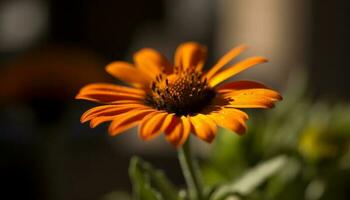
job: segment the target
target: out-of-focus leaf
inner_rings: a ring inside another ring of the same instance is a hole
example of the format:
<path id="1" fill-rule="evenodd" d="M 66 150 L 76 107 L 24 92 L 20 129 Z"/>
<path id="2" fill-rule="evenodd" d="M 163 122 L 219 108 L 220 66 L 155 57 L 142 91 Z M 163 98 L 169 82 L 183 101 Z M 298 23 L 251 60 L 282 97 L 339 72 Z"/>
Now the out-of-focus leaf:
<path id="1" fill-rule="evenodd" d="M 171 182 L 167 178 L 162 171 L 154 169 L 150 164 L 136 157 L 133 157 L 130 164 L 130 175 L 132 180 L 134 193 L 136 199 L 144 200 L 150 199 L 179 200 L 181 199 L 178 194 L 177 191 Z M 146 197 L 143 196 L 148 196 Z"/>
<path id="2" fill-rule="evenodd" d="M 312 181 L 311 182 L 307 187 L 305 191 L 305 199 L 310 200 L 317 200 L 321 198 L 324 192 L 325 188 L 325 182 L 322 180 L 317 179 Z"/>
<path id="3" fill-rule="evenodd" d="M 143 166 L 146 173 L 150 174 L 152 186 L 154 186 L 161 194 L 164 199 L 169 200 L 179 200 L 178 194 L 177 191 L 173 185 L 168 179 L 165 175 L 161 170 L 157 170 L 152 167 L 149 163 L 143 162 Z"/>
<path id="4" fill-rule="evenodd" d="M 150 179 L 149 175 L 145 173 L 141 166 L 139 158 L 135 157 L 134 156 L 131 160 L 129 168 L 129 173 L 133 186 L 133 193 L 134 199 L 139 200 L 162 200 L 162 198 L 160 195 L 155 189 L 151 188 Z"/>
<path id="5" fill-rule="evenodd" d="M 299 191 L 297 189 L 301 187 L 295 187 L 294 183 L 303 188 L 305 187 L 301 180 L 299 180 L 303 168 L 299 160 L 295 158 L 291 157 L 289 157 L 287 163 L 284 165 L 283 170 L 279 170 L 267 183 L 267 184 L 264 188 L 265 198 L 270 200 L 271 199 L 282 199 L 286 200 L 293 199 L 302 199 L 303 195 L 302 195 L 304 190 L 303 189 Z M 287 195 L 287 197 L 285 196 L 288 192 L 292 195 Z M 296 195 L 299 195 L 299 198 L 296 198 Z"/>
<path id="6" fill-rule="evenodd" d="M 237 181 L 224 185 L 217 190 L 210 199 L 221 199 L 229 194 L 234 194 L 236 193 L 245 196 L 249 194 L 257 187 L 271 176 L 281 169 L 287 161 L 287 158 L 284 156 L 279 156 L 262 163 L 250 170 L 243 176 Z"/>

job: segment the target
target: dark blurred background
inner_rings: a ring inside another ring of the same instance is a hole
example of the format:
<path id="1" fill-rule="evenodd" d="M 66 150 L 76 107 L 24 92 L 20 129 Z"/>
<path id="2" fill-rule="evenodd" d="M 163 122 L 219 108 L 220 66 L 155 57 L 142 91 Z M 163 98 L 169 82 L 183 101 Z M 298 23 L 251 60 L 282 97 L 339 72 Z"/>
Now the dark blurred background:
<path id="1" fill-rule="evenodd" d="M 5 199 L 72 200 L 95 200 L 116 189 L 131 191 L 127 170 L 130 155 L 136 154 L 141 155 L 158 167 L 165 169 L 170 178 L 180 185 L 184 184 L 177 162 L 175 149 L 163 142 L 163 138 L 148 143 L 140 142 L 133 130 L 116 138 L 109 138 L 105 126 L 92 129 L 79 122 L 80 115 L 94 104 L 74 100 L 74 96 L 82 85 L 92 82 L 117 82 L 104 72 L 104 66 L 109 62 L 115 60 L 131 60 L 132 52 L 143 47 L 152 47 L 158 49 L 171 59 L 176 46 L 181 42 L 192 40 L 205 44 L 209 49 L 208 67 L 229 49 L 241 43 L 247 43 L 252 48 L 244 56 L 259 54 L 270 58 L 270 64 L 243 73 L 240 77 L 263 81 L 283 92 L 284 86 L 293 71 L 305 71 L 308 75 L 308 91 L 313 98 L 324 98 L 333 101 L 348 101 L 350 85 L 348 57 L 350 44 L 349 1 L 344 0 L 324 1 L 313 1 L 247 0 L 243 1 L 233 0 L 155 0 L 151 1 L 141 0 L 80 0 L 0 0 L 0 145 L 1 151 L 0 168 L 1 194 Z M 199 142 L 199 155 L 204 154 L 207 148 L 205 144 Z"/>

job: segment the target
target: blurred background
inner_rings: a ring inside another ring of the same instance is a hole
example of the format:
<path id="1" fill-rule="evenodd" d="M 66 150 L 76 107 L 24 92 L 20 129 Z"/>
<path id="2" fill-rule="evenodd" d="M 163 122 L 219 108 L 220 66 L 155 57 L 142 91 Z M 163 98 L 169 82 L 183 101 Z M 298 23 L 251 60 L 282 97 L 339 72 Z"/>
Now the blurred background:
<path id="1" fill-rule="evenodd" d="M 104 199 L 115 190 L 129 192 L 131 188 L 127 172 L 130 156 L 137 154 L 161 169 L 180 187 L 184 185 L 174 148 L 166 143 L 162 137 L 154 141 L 145 143 L 139 140 L 134 129 L 116 138 L 109 137 L 105 126 L 92 129 L 79 122 L 80 115 L 95 104 L 74 100 L 74 96 L 83 85 L 93 82 L 119 82 L 104 72 L 104 66 L 114 60 L 131 60 L 132 53 L 142 47 L 151 47 L 163 52 L 170 60 L 178 43 L 191 40 L 207 45 L 209 50 L 207 68 L 214 64 L 216 60 L 231 48 L 243 42 L 251 47 L 243 56 L 261 55 L 269 58 L 269 63 L 240 74 L 237 78 L 263 81 L 283 94 L 284 100 L 272 111 L 259 111 L 251 118 L 248 135 L 238 138 L 234 134 L 223 131 L 222 136 L 229 139 L 218 138 L 212 146 L 196 141 L 197 156 L 201 157 L 204 176 L 207 184 L 215 184 L 228 178 L 235 178 L 246 169 L 271 156 L 284 153 L 292 157 L 288 175 L 278 175 L 260 188 L 257 194 L 266 199 L 287 199 L 283 194 L 293 199 L 347 199 L 349 186 L 349 167 L 350 109 L 348 104 L 350 96 L 350 69 L 348 58 L 350 42 L 349 1 L 343 0 L 326 1 L 234 0 L 130 0 L 126 1 L 112 0 L 0 0 L 0 147 L 1 151 L 0 168 L 1 194 L 9 199 L 62 200 L 87 200 Z M 231 141 L 224 146 L 222 141 Z"/>

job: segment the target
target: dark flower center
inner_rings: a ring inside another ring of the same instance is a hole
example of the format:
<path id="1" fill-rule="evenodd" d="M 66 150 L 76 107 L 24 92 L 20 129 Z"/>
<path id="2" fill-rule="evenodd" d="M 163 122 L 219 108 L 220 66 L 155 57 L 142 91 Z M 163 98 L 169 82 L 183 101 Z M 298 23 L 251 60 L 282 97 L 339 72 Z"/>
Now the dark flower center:
<path id="1" fill-rule="evenodd" d="M 153 107 L 159 110 L 164 110 L 170 113 L 174 113 L 179 116 L 184 115 L 192 115 L 197 113 L 210 104 L 211 100 L 215 97 L 216 93 L 213 89 L 208 86 L 206 79 L 202 79 L 202 73 L 191 70 L 176 72 L 174 74 L 168 75 L 161 74 L 157 76 L 155 81 L 152 82 L 151 87 L 146 99 L 147 103 Z"/>

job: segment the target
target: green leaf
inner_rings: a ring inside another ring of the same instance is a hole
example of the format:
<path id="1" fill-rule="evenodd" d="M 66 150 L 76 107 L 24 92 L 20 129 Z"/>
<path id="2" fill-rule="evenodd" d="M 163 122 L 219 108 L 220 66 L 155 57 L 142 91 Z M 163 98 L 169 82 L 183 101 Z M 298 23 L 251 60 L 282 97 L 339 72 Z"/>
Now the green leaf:
<path id="1" fill-rule="evenodd" d="M 130 164 L 129 171 L 133 186 L 134 199 L 147 200 L 154 200 L 152 199 L 161 200 L 179 200 L 181 199 L 178 195 L 177 191 L 171 182 L 167 178 L 161 170 L 157 170 L 153 168 L 150 164 L 144 161 L 137 157 L 133 157 Z"/>
<path id="2" fill-rule="evenodd" d="M 150 174 L 153 186 L 157 188 L 161 194 L 164 199 L 168 200 L 179 200 L 179 198 L 177 192 L 177 191 L 173 185 L 167 178 L 163 172 L 164 171 L 154 169 L 150 164 L 146 163 L 143 164 L 145 171 L 149 174 Z"/>
<path id="3" fill-rule="evenodd" d="M 279 156 L 262 163 L 250 170 L 237 181 L 221 186 L 212 196 L 211 199 L 222 199 L 227 196 L 231 194 L 239 199 L 238 195 L 234 194 L 239 194 L 239 196 L 246 196 L 252 192 L 261 184 L 265 181 L 271 176 L 280 170 L 288 160 L 285 156 Z"/>
<path id="4" fill-rule="evenodd" d="M 131 160 L 129 168 L 129 173 L 133 186 L 133 193 L 134 199 L 139 200 L 162 200 L 161 196 L 159 194 L 156 190 L 152 189 L 150 183 L 150 177 L 146 174 L 144 172 L 141 165 L 140 166 L 140 161 L 138 157 L 133 157 Z"/>

